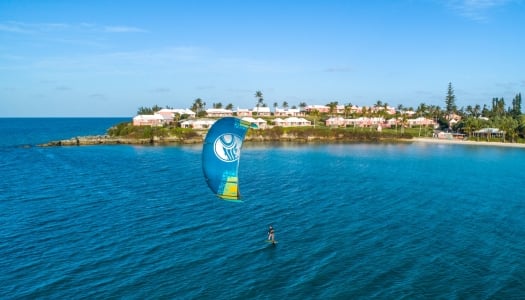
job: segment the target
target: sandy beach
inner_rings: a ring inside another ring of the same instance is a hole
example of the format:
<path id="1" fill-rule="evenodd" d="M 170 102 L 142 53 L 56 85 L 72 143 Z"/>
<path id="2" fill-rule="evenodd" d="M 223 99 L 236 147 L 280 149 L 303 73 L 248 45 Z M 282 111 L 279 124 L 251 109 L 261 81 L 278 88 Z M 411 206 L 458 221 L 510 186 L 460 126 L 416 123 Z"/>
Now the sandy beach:
<path id="1" fill-rule="evenodd" d="M 525 148 L 525 144 L 521 143 L 511 143 L 495 142 L 473 141 L 453 140 L 433 138 L 414 138 L 412 141 L 416 143 L 423 143 L 446 144 L 458 144 L 463 145 L 486 146 L 509 147 L 521 148 Z"/>

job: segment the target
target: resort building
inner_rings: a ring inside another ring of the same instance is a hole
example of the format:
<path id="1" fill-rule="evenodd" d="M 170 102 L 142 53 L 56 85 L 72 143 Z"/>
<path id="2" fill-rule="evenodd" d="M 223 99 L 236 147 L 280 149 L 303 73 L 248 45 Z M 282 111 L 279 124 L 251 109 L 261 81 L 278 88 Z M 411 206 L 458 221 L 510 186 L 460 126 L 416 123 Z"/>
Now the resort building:
<path id="1" fill-rule="evenodd" d="M 194 118 L 196 115 L 196 113 L 189 109 L 170 109 L 164 108 L 157 112 L 155 113 L 158 114 L 163 115 L 165 118 L 170 119 L 168 118 L 174 119 L 175 115 L 180 115 L 178 116 L 186 115 L 190 118 Z"/>
<path id="2" fill-rule="evenodd" d="M 206 110 L 206 115 L 209 117 L 220 117 L 233 116 L 233 111 L 231 110 L 219 108 L 211 108 Z"/>
<path id="3" fill-rule="evenodd" d="M 434 120 L 422 117 L 418 117 L 420 118 L 412 119 L 408 119 L 408 125 L 409 127 L 418 126 L 433 126 L 437 123 Z"/>
<path id="4" fill-rule="evenodd" d="M 238 117 L 251 117 L 252 115 L 252 111 L 248 110 L 250 109 L 245 109 L 237 108 L 237 110 L 235 112 Z"/>
<path id="5" fill-rule="evenodd" d="M 188 109 L 162 109 L 151 115 L 138 115 L 134 117 L 132 122 L 133 126 L 161 126 L 172 123 L 174 120 L 176 115 L 180 117 L 184 115 L 190 118 L 195 118 L 195 112 Z"/>
<path id="6" fill-rule="evenodd" d="M 274 115 L 276 117 L 301 117 L 305 115 L 305 113 L 300 111 L 299 109 L 295 109 L 291 108 L 292 109 L 284 108 L 286 109 L 275 108 Z"/>
<path id="7" fill-rule="evenodd" d="M 291 117 L 283 119 L 279 118 L 274 119 L 273 121 L 275 125 L 275 126 L 288 127 L 307 126 L 311 126 L 311 122 L 303 118 Z"/>
<path id="8" fill-rule="evenodd" d="M 271 116 L 271 112 L 269 107 L 254 107 L 253 111 L 252 111 L 254 115 L 259 116 L 267 116 L 267 117 Z"/>
<path id="9" fill-rule="evenodd" d="M 257 125 L 257 129 L 266 129 L 268 126 L 267 121 L 261 118 L 254 119 L 253 117 L 243 117 L 242 120 L 252 123 L 256 125 Z"/>
<path id="10" fill-rule="evenodd" d="M 503 131 L 497 128 L 484 128 L 474 132 L 473 135 L 476 137 L 480 137 L 489 139 L 492 138 L 504 138 L 505 136 L 505 131 Z"/>
<path id="11" fill-rule="evenodd" d="M 327 119 L 325 123 L 327 127 L 345 127 L 352 124 L 350 119 L 346 119 L 341 117 L 333 117 L 328 119 Z"/>
<path id="12" fill-rule="evenodd" d="M 330 112 L 330 107 L 323 105 L 309 105 L 304 108 L 304 110 L 305 112 L 310 113 L 314 111 L 318 111 L 320 113 L 326 113 Z"/>
<path id="13" fill-rule="evenodd" d="M 203 129 L 207 129 L 211 127 L 216 121 L 215 119 L 189 119 L 182 122 L 181 123 L 181 127 L 184 128 Z"/>
<path id="14" fill-rule="evenodd" d="M 354 119 L 347 119 L 339 117 L 332 117 L 325 121 L 326 126 L 335 127 L 333 126 L 342 127 L 350 126 L 367 127 L 376 126 L 380 125 L 384 126 L 385 119 L 381 117 L 375 117 L 371 118 L 367 117 L 362 117 Z"/>
<path id="15" fill-rule="evenodd" d="M 158 114 L 153 114 L 155 115 L 138 115 L 133 118 L 133 126 L 162 126 L 167 123 L 167 121 L 162 115 Z"/>

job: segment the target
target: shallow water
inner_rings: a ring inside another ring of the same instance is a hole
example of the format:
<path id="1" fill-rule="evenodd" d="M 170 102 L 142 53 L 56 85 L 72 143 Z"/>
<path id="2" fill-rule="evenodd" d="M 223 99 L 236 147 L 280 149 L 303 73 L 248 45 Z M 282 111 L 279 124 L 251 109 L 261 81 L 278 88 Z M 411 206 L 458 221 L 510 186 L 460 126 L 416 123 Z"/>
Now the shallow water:
<path id="1" fill-rule="evenodd" d="M 522 171 L 525 167 L 525 149 L 425 144 L 336 144 L 330 145 L 246 144 L 242 153 L 240 175 L 244 202 L 239 204 L 218 200 L 208 189 L 202 176 L 200 157 L 201 146 L 92 146 L 45 148 L 20 146 L 86 134 L 101 134 L 120 119 L 40 119 L 38 128 L 9 125 L 1 118 L 1 133 L 9 137 L 0 147 L 0 282 L 0 298 L 14 299 L 23 298 L 128 298 L 237 299 L 370 298 L 389 299 L 448 298 L 525 298 L 524 236 L 525 232 Z M 275 226 L 278 246 L 265 243 L 268 224 Z M 73 128 L 83 128 L 78 135 Z"/>

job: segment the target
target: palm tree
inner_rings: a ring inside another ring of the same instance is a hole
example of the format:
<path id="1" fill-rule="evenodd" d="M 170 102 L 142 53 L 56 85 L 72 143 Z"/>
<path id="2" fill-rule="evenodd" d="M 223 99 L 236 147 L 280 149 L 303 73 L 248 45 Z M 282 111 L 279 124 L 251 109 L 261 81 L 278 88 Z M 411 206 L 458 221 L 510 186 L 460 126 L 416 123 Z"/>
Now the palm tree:
<path id="1" fill-rule="evenodd" d="M 304 110 L 304 108 L 308 105 L 304 102 L 300 102 L 299 105 L 300 108 Z"/>
<path id="2" fill-rule="evenodd" d="M 481 108 L 479 104 L 478 104 L 474 106 L 473 110 L 473 114 L 475 117 L 479 117 L 479 116 L 481 113 Z"/>
<path id="3" fill-rule="evenodd" d="M 335 102 L 331 102 L 326 105 L 329 107 L 329 112 L 333 117 L 333 114 L 337 107 L 338 103 L 337 101 Z"/>
<path id="4" fill-rule="evenodd" d="M 204 110 L 206 103 L 200 98 L 196 98 L 198 99 L 195 99 L 193 104 L 191 108 L 196 114 L 198 116 Z"/>
<path id="5" fill-rule="evenodd" d="M 421 103 L 418 107 L 416 112 L 420 117 L 424 117 L 424 113 L 425 115 L 427 112 L 427 107 L 425 103 Z M 419 136 L 421 136 L 422 124 L 421 120 L 420 119 Z"/>
<path id="6" fill-rule="evenodd" d="M 347 118 L 349 111 L 351 114 L 352 105 L 353 104 L 349 103 L 344 106 L 345 118 Z"/>
<path id="7" fill-rule="evenodd" d="M 315 129 L 317 117 L 319 116 L 319 111 L 316 109 L 312 110 L 310 113 L 310 115 L 313 116 L 314 120 L 314 126 L 313 126 Z"/>
<path id="8" fill-rule="evenodd" d="M 397 129 L 399 120 L 404 113 L 404 106 L 401 104 L 399 104 L 396 110 L 396 118 L 395 122 L 396 126 L 396 132 L 397 134 Z M 405 130 L 402 130 L 402 134 L 404 131 Z"/>
<path id="9" fill-rule="evenodd" d="M 263 97 L 263 93 L 259 90 L 257 91 L 256 91 L 255 95 L 254 95 L 257 100 L 257 105 L 256 103 L 257 110 L 257 114 L 259 114 L 259 107 L 263 105 L 264 101 Z"/>
<path id="10" fill-rule="evenodd" d="M 503 131 L 504 131 L 503 138 L 503 142 L 505 142 L 505 136 L 508 134 L 511 139 L 511 141 L 514 141 L 517 136 L 517 130 L 519 126 L 518 121 L 511 117 L 507 116 L 504 117 L 500 119 L 498 127 Z"/>

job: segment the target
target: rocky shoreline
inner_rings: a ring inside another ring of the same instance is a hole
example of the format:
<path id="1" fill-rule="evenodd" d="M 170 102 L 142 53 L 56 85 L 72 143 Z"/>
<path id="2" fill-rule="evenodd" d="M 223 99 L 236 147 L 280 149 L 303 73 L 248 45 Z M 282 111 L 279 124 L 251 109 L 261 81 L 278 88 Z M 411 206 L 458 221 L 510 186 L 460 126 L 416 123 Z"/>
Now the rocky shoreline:
<path id="1" fill-rule="evenodd" d="M 75 146 L 98 145 L 143 145 L 166 144 L 193 144 L 202 143 L 203 138 L 197 137 L 198 138 L 185 139 L 178 137 L 162 137 L 140 138 L 113 137 L 106 135 L 99 135 L 95 136 L 82 136 L 63 140 L 51 141 L 37 146 L 43 147 L 66 146 Z"/>
<path id="2" fill-rule="evenodd" d="M 370 139 L 365 140 L 357 138 L 340 137 L 306 136 L 308 137 L 283 134 L 281 137 L 256 136 L 246 136 L 245 142 L 284 142 L 307 143 L 314 143 L 318 142 L 325 143 L 352 142 L 365 142 L 414 143 L 426 143 L 455 144 L 485 146 L 516 147 L 525 148 L 525 144 L 521 143 L 505 143 L 497 142 L 448 140 L 433 138 L 414 138 L 410 139 L 404 138 L 392 138 Z M 52 141 L 36 146 L 43 147 L 72 146 L 105 145 L 166 145 L 203 144 L 205 133 L 191 138 L 173 137 L 134 138 L 120 137 L 114 137 L 107 135 L 85 136 L 71 138 L 63 140 Z"/>
<path id="3" fill-rule="evenodd" d="M 200 144 L 204 142 L 205 134 L 200 134 L 190 138 L 187 138 L 175 136 L 165 137 L 139 138 L 117 137 L 106 135 L 87 136 L 75 137 L 68 139 L 53 141 L 37 145 L 41 147 L 72 146 L 103 145 L 159 145 L 182 144 Z M 351 138 L 343 136 L 300 136 L 288 134 L 284 134 L 280 136 L 268 136 L 254 135 L 246 136 L 245 142 L 295 142 L 299 143 L 320 142 L 403 142 L 410 141 L 406 139 L 378 138 L 365 139 L 355 137 Z"/>

